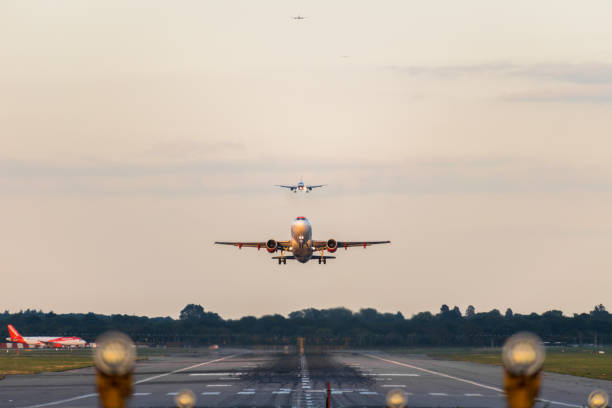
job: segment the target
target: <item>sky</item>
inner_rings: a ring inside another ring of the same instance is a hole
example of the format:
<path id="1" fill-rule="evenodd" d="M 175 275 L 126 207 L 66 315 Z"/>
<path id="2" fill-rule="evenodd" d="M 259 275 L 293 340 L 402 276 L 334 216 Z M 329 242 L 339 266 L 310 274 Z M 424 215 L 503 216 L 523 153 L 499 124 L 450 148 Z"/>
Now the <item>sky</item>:
<path id="1" fill-rule="evenodd" d="M 185 304 L 196 303 L 227 318 L 289 312 L 309 307 L 371 307 L 408 316 L 426 310 L 437 312 L 442 304 L 525 313 L 559 309 L 568 314 L 584 312 L 610 300 L 612 220 L 612 32 L 609 28 L 612 3 L 563 1 L 286 1 L 56 1 L 3 1 L 0 5 L 0 262 L 3 277 L 0 310 L 41 309 L 45 311 L 115 313 L 176 317 Z M 308 216 L 316 240 L 392 240 L 392 245 L 338 251 L 328 265 L 290 263 L 279 267 L 265 251 L 214 246 L 216 240 L 247 241 L 286 240 L 294 217 Z M 273 186 L 299 182 L 329 185 L 306 196 L 285 192 Z"/>

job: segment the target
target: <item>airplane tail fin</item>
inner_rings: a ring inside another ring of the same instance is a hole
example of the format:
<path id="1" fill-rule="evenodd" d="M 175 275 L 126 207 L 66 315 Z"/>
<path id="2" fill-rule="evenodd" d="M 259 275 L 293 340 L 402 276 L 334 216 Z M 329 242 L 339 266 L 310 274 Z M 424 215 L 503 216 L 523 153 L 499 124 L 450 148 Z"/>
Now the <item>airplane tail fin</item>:
<path id="1" fill-rule="evenodd" d="M 14 342 L 24 342 L 24 340 L 23 338 L 13 326 L 9 324 L 8 327 L 8 329 L 11 341 Z"/>

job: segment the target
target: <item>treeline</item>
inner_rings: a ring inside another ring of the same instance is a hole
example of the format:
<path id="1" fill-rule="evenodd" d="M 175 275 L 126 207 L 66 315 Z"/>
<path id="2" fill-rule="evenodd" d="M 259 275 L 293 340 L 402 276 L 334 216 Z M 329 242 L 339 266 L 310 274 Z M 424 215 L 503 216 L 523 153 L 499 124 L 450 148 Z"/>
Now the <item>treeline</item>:
<path id="1" fill-rule="evenodd" d="M 463 314 L 458 307 L 450 308 L 443 304 L 439 313 L 421 312 L 407 319 L 400 313 L 381 313 L 374 309 L 368 308 L 355 312 L 342 308 L 300 310 L 284 316 L 278 314 L 259 317 L 247 316 L 237 320 L 225 320 L 215 313 L 205 311 L 201 305 L 189 304 L 181 311 L 179 319 L 164 317 L 149 318 L 145 316 L 85 314 L 59 314 L 28 310 L 12 314 L 7 311 L 0 315 L 0 323 L 6 331 L 6 324 L 13 324 L 23 336 L 48 335 L 74 335 L 93 342 L 100 333 L 109 330 L 117 330 L 127 333 L 136 341 L 153 345 L 272 345 L 295 344 L 298 337 L 305 337 L 308 344 L 355 347 L 408 346 L 499 346 L 510 334 L 526 330 L 537 333 L 544 341 L 561 344 L 600 344 L 612 343 L 612 316 L 603 305 L 597 305 L 591 312 L 564 316 L 561 311 L 553 310 L 541 314 L 533 313 L 527 315 L 517 314 L 508 309 L 503 314 L 497 309 L 478 313 L 470 305 Z"/>

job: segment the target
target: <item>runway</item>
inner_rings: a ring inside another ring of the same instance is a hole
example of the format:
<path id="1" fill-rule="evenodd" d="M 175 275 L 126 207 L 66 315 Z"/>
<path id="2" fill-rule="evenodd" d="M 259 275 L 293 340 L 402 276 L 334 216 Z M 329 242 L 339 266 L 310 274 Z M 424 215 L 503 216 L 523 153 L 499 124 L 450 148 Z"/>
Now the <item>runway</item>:
<path id="1" fill-rule="evenodd" d="M 136 364 L 134 393 L 129 403 L 129 407 L 171 407 L 177 391 L 188 388 L 197 395 L 199 407 L 297 407 L 312 408 L 325 407 L 325 385 L 330 381 L 332 392 L 331 407 L 384 407 L 385 396 L 391 389 L 401 389 L 408 395 L 408 407 L 506 407 L 501 387 L 501 368 L 471 363 L 435 360 L 424 356 L 377 352 L 349 351 L 305 354 L 243 350 L 237 349 L 212 352 L 184 353 L 162 357 L 155 357 Z M 18 376 L 9 376 L 0 382 L 0 407 L 38 408 L 47 407 L 98 407 L 93 368 L 58 373 Z M 611 382 L 545 373 L 539 407 L 583 407 L 589 393 L 596 388 L 610 389 Z"/>

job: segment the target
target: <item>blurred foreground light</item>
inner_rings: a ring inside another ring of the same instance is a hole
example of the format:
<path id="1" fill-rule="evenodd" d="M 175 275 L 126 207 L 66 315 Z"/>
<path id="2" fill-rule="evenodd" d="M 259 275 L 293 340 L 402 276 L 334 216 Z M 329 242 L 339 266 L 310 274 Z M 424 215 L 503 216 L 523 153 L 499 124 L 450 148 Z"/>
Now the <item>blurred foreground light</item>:
<path id="1" fill-rule="evenodd" d="M 195 406 L 196 400 L 195 394 L 190 390 L 182 390 L 178 392 L 175 398 L 175 403 L 178 408 L 192 408 Z"/>
<path id="2" fill-rule="evenodd" d="M 97 346 L 94 353 L 94 364 L 100 371 L 108 375 L 124 375 L 132 371 L 136 357 L 136 351 L 135 346 L 131 339 L 125 334 L 117 332 L 108 332 L 101 335 L 96 341 Z"/>
<path id="3" fill-rule="evenodd" d="M 504 366 L 508 372 L 514 375 L 532 375 L 538 372 L 541 368 L 545 358 L 545 350 L 539 337 L 534 334 L 526 332 L 521 332 L 510 337 L 503 346 L 502 354 L 502 358 Z"/>
<path id="4" fill-rule="evenodd" d="M 406 406 L 407 400 L 406 396 L 403 391 L 399 390 L 392 390 L 387 394 L 386 398 L 387 408 L 403 408 Z"/>
<path id="5" fill-rule="evenodd" d="M 605 391 L 601 390 L 596 390 L 591 392 L 588 398 L 588 408 L 603 408 L 607 407 L 609 400 L 609 396 Z"/>

